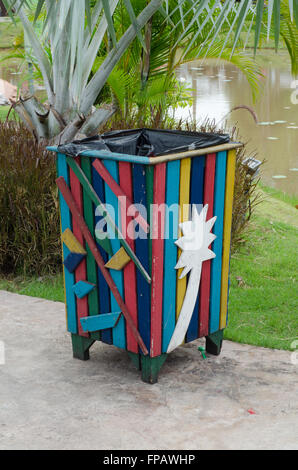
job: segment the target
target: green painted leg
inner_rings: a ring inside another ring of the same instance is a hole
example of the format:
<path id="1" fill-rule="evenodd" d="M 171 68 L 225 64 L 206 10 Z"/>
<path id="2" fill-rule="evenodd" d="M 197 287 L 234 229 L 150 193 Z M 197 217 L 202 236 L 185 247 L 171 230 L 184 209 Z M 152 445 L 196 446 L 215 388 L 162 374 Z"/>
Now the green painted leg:
<path id="1" fill-rule="evenodd" d="M 84 361 L 89 359 L 89 350 L 93 343 L 94 343 L 94 339 L 91 339 L 74 334 L 71 335 L 72 339 L 73 357 Z"/>
<path id="2" fill-rule="evenodd" d="M 219 355 L 221 351 L 223 339 L 223 331 L 225 330 L 220 330 L 215 333 L 211 334 L 210 335 L 206 337 L 206 351 L 210 354 L 215 355 Z"/>
<path id="3" fill-rule="evenodd" d="M 159 372 L 167 357 L 167 354 L 163 354 L 159 356 L 152 358 L 149 356 L 145 356 L 141 354 L 136 354 L 128 351 L 128 354 L 137 369 L 141 371 L 142 376 L 142 380 L 147 383 L 153 384 L 158 381 L 158 376 Z"/>
<path id="4" fill-rule="evenodd" d="M 142 379 L 144 382 L 152 384 L 157 383 L 158 379 L 158 376 L 159 372 L 167 357 L 167 354 L 162 354 L 162 355 L 152 358 L 148 356 L 141 355 L 141 363 Z"/>
<path id="5" fill-rule="evenodd" d="M 141 370 L 141 363 L 140 354 L 132 353 L 133 352 L 128 352 L 128 354 L 133 363 L 138 370 Z"/>

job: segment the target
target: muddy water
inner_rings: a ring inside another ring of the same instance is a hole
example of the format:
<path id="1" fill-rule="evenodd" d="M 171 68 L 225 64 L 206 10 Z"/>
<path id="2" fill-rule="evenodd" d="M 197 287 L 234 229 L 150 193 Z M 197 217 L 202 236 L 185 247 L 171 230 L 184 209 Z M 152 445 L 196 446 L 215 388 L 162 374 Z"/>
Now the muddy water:
<path id="1" fill-rule="evenodd" d="M 250 87 L 244 75 L 234 65 L 214 60 L 207 60 L 203 62 L 195 62 L 182 66 L 179 72 L 180 79 L 192 88 L 194 101 L 192 109 L 180 109 L 177 115 L 188 119 L 190 115 L 197 120 L 203 119 L 207 116 L 217 122 L 221 121 L 232 108 L 239 105 L 248 105 L 253 107 L 258 116 L 259 124 L 255 123 L 251 115 L 245 110 L 234 111 L 227 119 L 228 125 L 238 124 L 243 141 L 248 141 L 248 150 L 252 151 L 257 150 L 259 160 L 267 159 L 262 171 L 262 180 L 268 185 L 289 193 L 298 195 L 298 104 L 292 103 L 291 96 L 295 90 L 290 86 L 294 83 L 290 71 L 290 65 L 286 53 L 280 53 L 278 57 L 270 52 L 263 57 L 259 58 L 265 78 L 259 98 L 256 103 L 253 103 Z"/>

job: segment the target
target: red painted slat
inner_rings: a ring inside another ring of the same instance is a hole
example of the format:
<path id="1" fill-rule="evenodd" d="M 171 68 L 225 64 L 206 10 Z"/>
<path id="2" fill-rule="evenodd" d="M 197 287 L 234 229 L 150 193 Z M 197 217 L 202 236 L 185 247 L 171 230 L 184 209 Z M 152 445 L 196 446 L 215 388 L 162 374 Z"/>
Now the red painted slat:
<path id="1" fill-rule="evenodd" d="M 199 337 L 207 336 L 209 331 L 209 315 L 210 293 L 211 264 L 211 259 L 203 262 L 200 289 L 199 312 Z M 204 186 L 204 205 L 208 204 L 207 220 L 213 217 L 214 197 L 215 163 L 216 165 L 216 154 L 209 154 L 206 158 Z"/>
<path id="2" fill-rule="evenodd" d="M 132 201 L 132 193 L 128 194 L 124 189 L 124 186 L 120 183 L 120 187 L 114 179 L 106 168 L 100 160 L 96 159 L 93 163 L 93 166 L 110 188 L 117 197 L 120 198 L 120 206 L 121 204 L 121 198 L 125 198 L 127 202 L 127 206 L 133 206 Z M 148 224 L 139 212 L 135 208 L 135 217 L 140 225 L 147 234 L 149 230 Z"/>
<path id="3" fill-rule="evenodd" d="M 74 199 L 81 212 L 83 213 L 83 204 L 82 189 L 79 180 L 70 168 L 70 181 L 71 191 Z M 88 296 L 81 299 L 77 298 L 77 312 L 78 332 L 80 336 L 89 337 L 89 334 L 83 331 L 81 324 L 80 319 L 88 316 Z M 78 266 L 75 271 L 75 282 L 81 281 L 87 281 L 86 261 L 85 258 Z M 74 219 L 73 224 L 73 233 L 79 242 L 84 246 L 84 240 L 81 232 L 78 225 Z M 80 166 L 80 159 L 79 156 L 76 160 Z"/>
<path id="4" fill-rule="evenodd" d="M 148 351 L 133 320 L 127 307 L 123 300 L 119 291 L 108 270 L 105 266 L 105 263 L 93 238 L 85 222 L 82 214 L 73 198 L 70 190 L 63 177 L 56 178 L 56 183 L 71 213 L 73 218 L 77 223 L 90 250 L 93 255 L 96 262 L 101 271 L 103 276 L 112 292 L 134 336 L 144 355 L 148 355 Z"/>
<path id="5" fill-rule="evenodd" d="M 125 233 L 127 242 L 133 251 L 135 250 L 133 238 L 129 238 L 128 226 L 132 224 L 133 218 L 127 215 L 127 211 L 130 205 L 129 201 L 133 201 L 133 188 L 131 164 L 127 162 L 119 162 L 119 180 L 121 188 L 127 196 L 126 201 L 126 208 L 121 205 L 121 227 L 122 233 Z M 136 269 L 133 262 L 129 262 L 125 267 L 123 271 L 124 285 L 124 290 L 125 302 L 137 327 L 138 323 L 136 281 Z M 127 351 L 138 353 L 138 345 L 128 325 L 126 325 Z"/>
<path id="6" fill-rule="evenodd" d="M 162 331 L 162 318 L 163 296 L 163 275 L 164 253 L 164 241 L 165 211 L 165 197 L 166 175 L 166 163 L 155 165 L 154 172 L 154 177 L 153 200 L 154 204 L 152 222 L 152 274 L 151 297 L 151 332 L 150 353 L 151 357 L 155 357 L 161 355 Z M 162 205 L 161 208 L 157 206 Z"/>

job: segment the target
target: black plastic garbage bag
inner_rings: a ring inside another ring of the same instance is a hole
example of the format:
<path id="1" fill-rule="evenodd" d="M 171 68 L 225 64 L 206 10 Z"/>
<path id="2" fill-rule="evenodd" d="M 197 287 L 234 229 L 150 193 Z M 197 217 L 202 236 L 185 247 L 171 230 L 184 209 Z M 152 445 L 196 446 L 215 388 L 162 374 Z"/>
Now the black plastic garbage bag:
<path id="1" fill-rule="evenodd" d="M 113 131 L 104 134 L 100 136 L 95 136 L 81 140 L 74 141 L 71 143 L 59 146 L 58 148 L 61 153 L 76 156 L 87 150 L 103 150 L 117 153 L 150 157 L 199 149 L 224 144 L 229 142 L 231 137 L 227 134 L 204 133 L 183 131 L 171 130 L 147 129 L 140 129 Z"/>

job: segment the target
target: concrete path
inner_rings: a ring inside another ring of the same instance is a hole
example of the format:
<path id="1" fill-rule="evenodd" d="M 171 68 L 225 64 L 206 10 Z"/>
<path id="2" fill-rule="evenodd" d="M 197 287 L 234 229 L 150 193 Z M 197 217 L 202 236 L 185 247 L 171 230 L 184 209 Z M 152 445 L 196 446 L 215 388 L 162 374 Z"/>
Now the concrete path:
<path id="1" fill-rule="evenodd" d="M 5 364 L 0 366 L 0 449 L 170 449 L 298 449 L 298 365 L 291 364 L 291 353 L 237 344 L 225 341 L 221 357 L 208 356 L 204 361 L 197 350 L 198 342 L 179 348 L 170 355 L 161 371 L 159 383 L 153 386 L 143 383 L 126 353 L 115 348 L 96 343 L 91 350 L 91 359 L 85 363 L 72 358 L 70 339 L 65 331 L 65 316 L 63 304 L 18 295 L 0 291 L 0 340 L 5 342 Z"/>

